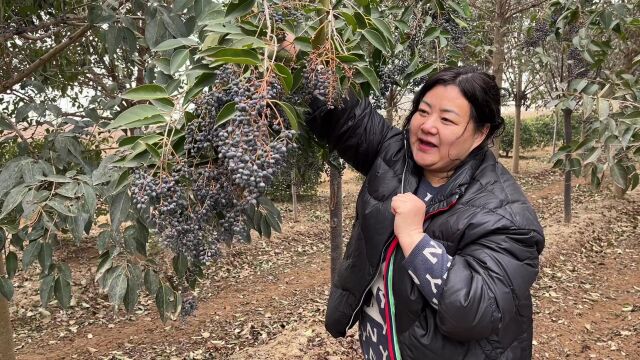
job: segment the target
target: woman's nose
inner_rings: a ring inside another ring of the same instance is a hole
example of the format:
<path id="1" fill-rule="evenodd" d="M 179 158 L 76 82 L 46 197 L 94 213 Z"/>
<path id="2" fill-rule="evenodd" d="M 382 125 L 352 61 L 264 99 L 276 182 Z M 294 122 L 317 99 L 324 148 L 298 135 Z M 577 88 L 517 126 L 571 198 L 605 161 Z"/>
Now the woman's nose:
<path id="1" fill-rule="evenodd" d="M 433 115 L 431 115 L 426 117 L 420 128 L 421 131 L 427 133 L 437 133 L 436 121 L 436 117 Z"/>

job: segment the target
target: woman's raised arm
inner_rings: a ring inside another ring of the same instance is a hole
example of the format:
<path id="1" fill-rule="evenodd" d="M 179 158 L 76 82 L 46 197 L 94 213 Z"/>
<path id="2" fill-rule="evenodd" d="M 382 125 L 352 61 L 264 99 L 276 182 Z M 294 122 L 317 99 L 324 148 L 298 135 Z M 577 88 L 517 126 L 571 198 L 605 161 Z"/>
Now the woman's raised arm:
<path id="1" fill-rule="evenodd" d="M 385 120 L 383 116 L 376 111 L 367 99 L 359 99 L 352 91 L 344 98 L 341 106 L 329 109 L 325 102 L 316 98 L 310 102 L 310 112 L 307 118 L 306 123 L 310 130 L 319 140 L 328 144 L 331 150 L 336 150 L 344 160 L 362 174 L 366 175 L 374 162 L 383 143 L 391 134 L 394 129 L 398 131 Z"/>

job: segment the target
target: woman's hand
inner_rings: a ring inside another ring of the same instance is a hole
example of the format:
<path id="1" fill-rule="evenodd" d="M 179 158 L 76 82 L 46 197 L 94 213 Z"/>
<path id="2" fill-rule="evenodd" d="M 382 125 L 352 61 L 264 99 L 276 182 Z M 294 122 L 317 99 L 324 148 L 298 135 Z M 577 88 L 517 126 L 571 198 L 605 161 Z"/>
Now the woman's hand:
<path id="1" fill-rule="evenodd" d="M 394 196 L 391 203 L 391 211 L 395 216 L 394 227 L 394 231 L 405 256 L 409 255 L 417 243 L 424 237 L 423 226 L 426 209 L 425 203 L 418 197 L 411 193 L 405 193 Z"/>

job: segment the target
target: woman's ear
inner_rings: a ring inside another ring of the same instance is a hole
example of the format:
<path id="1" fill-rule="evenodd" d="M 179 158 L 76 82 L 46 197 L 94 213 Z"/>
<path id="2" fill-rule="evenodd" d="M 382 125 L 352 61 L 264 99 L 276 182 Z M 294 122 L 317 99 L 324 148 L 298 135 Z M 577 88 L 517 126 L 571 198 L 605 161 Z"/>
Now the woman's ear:
<path id="1" fill-rule="evenodd" d="M 490 125 L 486 124 L 481 130 L 476 132 L 474 142 L 473 148 L 475 148 L 482 143 L 483 143 L 487 136 L 490 129 Z"/>

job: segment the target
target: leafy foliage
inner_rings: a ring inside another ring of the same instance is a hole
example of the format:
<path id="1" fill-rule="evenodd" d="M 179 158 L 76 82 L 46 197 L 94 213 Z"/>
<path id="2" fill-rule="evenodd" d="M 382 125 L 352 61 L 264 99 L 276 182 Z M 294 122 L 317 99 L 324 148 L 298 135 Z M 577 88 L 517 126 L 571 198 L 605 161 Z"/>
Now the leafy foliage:
<path id="1" fill-rule="evenodd" d="M 579 112 L 586 121 L 586 136 L 560 148 L 557 154 L 553 155 L 554 166 L 571 172 L 576 176 L 587 175 L 594 187 L 599 188 L 606 173 L 623 192 L 638 186 L 640 175 L 636 167 L 640 159 L 640 127 L 638 122 L 640 111 L 638 104 L 639 84 L 637 80 L 640 61 L 637 51 L 638 14 L 638 9 L 628 4 L 580 3 L 571 1 L 554 1 L 545 16 L 556 22 L 550 22 L 553 31 L 543 46 L 537 47 L 534 59 L 540 66 L 541 70 L 556 80 L 548 82 L 553 98 L 552 104 L 559 110 L 565 109 L 574 112 Z"/>

